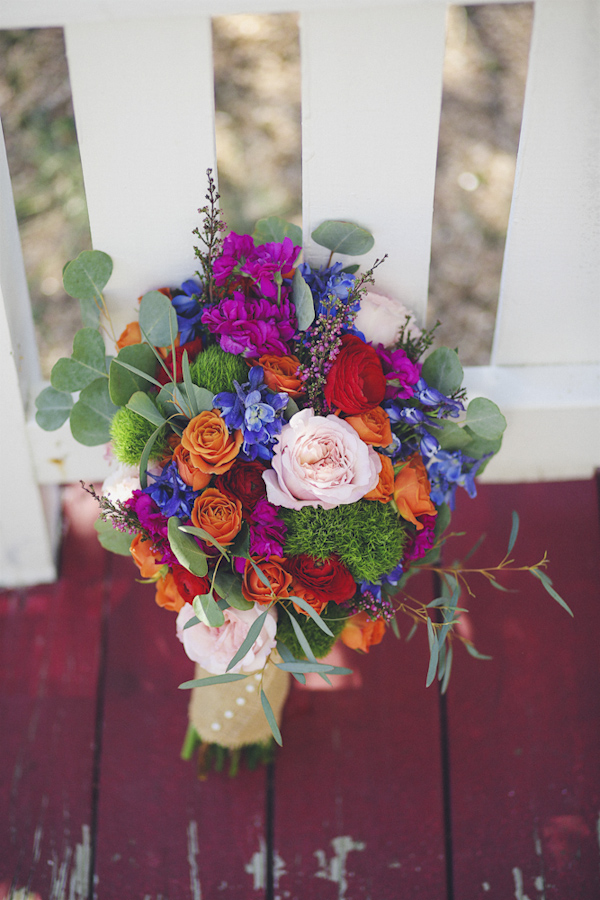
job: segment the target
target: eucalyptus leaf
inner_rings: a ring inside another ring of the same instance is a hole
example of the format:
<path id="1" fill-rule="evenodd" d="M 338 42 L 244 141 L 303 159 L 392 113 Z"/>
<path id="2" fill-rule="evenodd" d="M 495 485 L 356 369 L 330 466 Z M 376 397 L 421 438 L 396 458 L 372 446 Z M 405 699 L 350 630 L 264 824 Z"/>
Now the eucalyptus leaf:
<path id="1" fill-rule="evenodd" d="M 100 321 L 100 309 L 95 299 L 79 299 L 79 303 L 83 327 L 89 327 L 98 330 Z"/>
<path id="2" fill-rule="evenodd" d="M 429 687 L 434 680 L 436 675 L 438 663 L 439 649 L 439 644 L 436 638 L 431 620 L 427 617 L 427 630 L 430 649 L 430 660 L 426 680 L 426 687 Z"/>
<path id="3" fill-rule="evenodd" d="M 126 404 L 127 408 L 139 415 L 154 425 L 161 425 L 166 424 L 166 420 L 162 414 L 158 409 L 153 399 L 147 394 L 142 391 L 138 391 L 134 393 Z"/>
<path id="4" fill-rule="evenodd" d="M 227 672 L 239 662 L 243 659 L 252 647 L 259 635 L 269 611 L 267 607 L 251 625 L 245 639 L 236 653 L 227 666 Z"/>
<path id="5" fill-rule="evenodd" d="M 270 704 L 266 695 L 261 687 L 260 696 L 262 707 L 275 740 L 281 747 L 282 744 L 282 739 L 280 730 Z"/>
<path id="6" fill-rule="evenodd" d="M 295 658 L 287 646 L 280 641 L 277 641 L 277 649 L 284 663 L 296 663 L 300 661 Z M 302 673 L 292 672 L 293 677 L 301 684 L 306 684 L 306 676 Z"/>
<path id="7" fill-rule="evenodd" d="M 506 428 L 506 420 L 496 404 L 485 398 L 476 398 L 469 403 L 466 413 L 466 423 L 471 431 L 479 437 L 493 441 L 501 438 Z"/>
<path id="8" fill-rule="evenodd" d="M 153 377 L 156 370 L 156 362 L 152 348 L 146 342 L 123 347 L 111 362 L 109 370 L 109 390 L 112 401 L 118 406 L 125 406 L 133 394 L 137 391 L 147 389 L 149 384 L 154 382 L 149 380 L 146 376 Z M 120 363 L 126 363 L 133 368 L 126 368 Z"/>
<path id="9" fill-rule="evenodd" d="M 56 390 L 70 392 L 81 390 L 101 376 L 106 379 L 105 352 L 105 344 L 99 332 L 91 328 L 83 328 L 78 331 L 74 337 L 72 354 L 70 358 L 63 357 L 56 362 L 51 373 L 51 384 Z"/>
<path id="10" fill-rule="evenodd" d="M 195 535 L 199 537 L 204 541 L 209 543 L 216 547 L 221 553 L 223 555 L 227 557 L 229 556 L 229 551 L 223 546 L 211 535 L 203 529 L 195 526 L 181 526 L 180 530 L 186 533 Z"/>
<path id="11" fill-rule="evenodd" d="M 482 660 L 490 660 L 494 657 L 482 654 L 476 649 L 474 645 L 468 642 L 465 642 L 465 646 L 469 655 L 477 659 Z"/>
<path id="12" fill-rule="evenodd" d="M 449 420 L 445 420 L 441 423 L 443 428 L 437 428 L 431 432 L 437 439 L 442 450 L 452 452 L 458 450 L 463 450 L 470 442 L 472 438 L 464 428 Z"/>
<path id="13" fill-rule="evenodd" d="M 103 290 L 111 276 L 113 267 L 112 258 L 102 251 L 94 250 L 90 251 L 82 251 L 76 259 L 68 263 L 63 270 L 63 283 L 66 293 L 79 300 L 91 300 L 95 298 L 101 298 Z"/>
<path id="14" fill-rule="evenodd" d="M 200 623 L 200 621 L 197 616 L 192 616 L 191 618 L 187 620 L 183 627 L 183 630 L 187 630 L 186 629 L 194 626 L 195 625 Z"/>
<path id="15" fill-rule="evenodd" d="M 295 308 L 298 327 L 300 331 L 306 331 L 315 318 L 315 312 L 313 296 L 310 288 L 299 269 L 300 268 L 296 268 L 292 281 L 292 298 Z"/>
<path id="16" fill-rule="evenodd" d="M 254 604 L 246 600 L 243 595 L 241 589 L 240 577 L 231 571 L 224 570 L 222 565 L 217 571 L 214 582 L 215 588 L 219 595 L 226 600 L 229 605 L 238 610 L 245 610 L 253 608 Z"/>
<path id="17" fill-rule="evenodd" d="M 353 223 L 342 221 L 327 220 L 317 227 L 311 234 L 312 239 L 318 244 L 327 248 L 333 253 L 338 253 L 355 256 L 364 254 L 371 250 L 374 245 L 374 239 L 371 233 L 365 229 Z"/>
<path id="18" fill-rule="evenodd" d="M 490 454 L 494 454 L 498 452 L 502 443 L 502 438 L 492 439 L 485 439 L 475 434 L 468 425 L 465 425 L 463 430 L 469 435 L 470 441 L 465 450 L 465 455 L 475 459 L 479 459 Z M 478 474 L 484 472 L 485 464 L 478 469 Z"/>
<path id="19" fill-rule="evenodd" d="M 548 576 L 539 569 L 531 569 L 530 571 L 532 575 L 542 582 L 545 589 L 553 599 L 555 599 L 573 618 L 574 614 L 568 605 L 552 586 L 552 583 Z"/>
<path id="20" fill-rule="evenodd" d="M 141 330 L 148 342 L 158 347 L 164 347 L 169 345 L 174 341 L 178 331 L 177 315 L 171 302 L 166 296 L 158 291 L 153 291 L 144 295 L 140 303 L 139 320 Z"/>
<path id="21" fill-rule="evenodd" d="M 424 361 L 421 375 L 428 385 L 446 396 L 450 396 L 461 387 L 464 375 L 463 369 L 460 363 L 458 355 L 455 351 L 447 347 L 440 347 L 431 353 Z"/>
<path id="22" fill-rule="evenodd" d="M 142 489 L 147 488 L 147 470 L 150 457 L 153 447 L 159 434 L 160 434 L 164 427 L 161 425 L 156 428 L 146 443 L 140 461 L 139 471 L 140 483 Z"/>
<path id="23" fill-rule="evenodd" d="M 181 522 L 179 518 L 173 516 L 168 519 L 168 537 L 170 546 L 179 563 L 185 568 L 193 574 L 199 577 L 204 577 L 208 571 L 208 563 L 206 555 L 192 536 L 186 534 L 180 530 L 180 526 Z"/>
<path id="24" fill-rule="evenodd" d="M 219 627 L 223 625 L 225 621 L 224 614 L 218 605 L 211 593 L 201 595 L 197 595 L 192 602 L 192 606 L 195 614 L 199 621 L 210 627 Z"/>
<path id="25" fill-rule="evenodd" d="M 512 525 L 509 540 L 507 551 L 507 557 L 510 555 L 514 547 L 518 534 L 520 521 L 519 520 L 519 516 L 517 512 L 513 510 L 512 513 Z"/>
<path id="26" fill-rule="evenodd" d="M 316 658 L 312 649 L 304 633 L 295 616 L 285 607 L 283 607 L 287 613 L 289 617 L 297 639 L 308 660 L 313 663 L 316 663 Z"/>
<path id="27" fill-rule="evenodd" d="M 248 558 L 249 554 L 249 531 L 248 524 L 244 521 L 240 531 L 229 548 L 232 556 L 237 557 Z"/>
<path id="28" fill-rule="evenodd" d="M 294 415 L 299 411 L 299 407 L 293 398 L 289 396 L 288 402 L 284 410 L 283 415 L 285 420 L 288 421 Z"/>
<path id="29" fill-rule="evenodd" d="M 117 409 L 110 399 L 108 388 L 108 380 L 103 377 L 97 379 L 82 390 L 77 401 L 72 408 L 70 419 L 71 432 L 76 440 L 86 446 L 94 446 L 107 443 L 111 440 L 110 426 Z"/>
<path id="30" fill-rule="evenodd" d="M 241 680 L 247 677 L 248 675 L 231 673 L 227 673 L 222 675 L 216 675 L 199 679 L 190 680 L 179 685 L 179 689 L 188 689 L 226 683 Z"/>
<path id="31" fill-rule="evenodd" d="M 453 650 L 452 645 L 448 645 L 446 653 L 446 658 L 445 662 L 444 673 L 440 690 L 442 694 L 446 693 L 449 682 L 450 675 L 453 657 Z"/>
<path id="32" fill-rule="evenodd" d="M 298 606 L 312 618 L 321 630 L 330 636 L 334 637 L 333 633 L 320 616 L 306 600 L 300 597 L 292 596 L 289 599 Z"/>
<path id="33" fill-rule="evenodd" d="M 268 578 L 252 558 L 251 556 L 248 556 L 248 560 L 256 573 L 261 582 L 268 588 L 271 588 L 271 584 Z"/>
<path id="34" fill-rule="evenodd" d="M 94 527 L 98 535 L 98 539 L 102 547 L 111 552 L 120 555 L 129 557 L 132 538 L 131 534 L 116 529 L 108 520 L 99 519 L 94 522 Z"/>
<path id="35" fill-rule="evenodd" d="M 153 384 L 160 389 L 162 386 L 159 381 L 149 374 L 117 357 L 112 361 L 116 365 L 122 367 L 128 371 L 140 377 L 144 381 Z"/>
<path id="36" fill-rule="evenodd" d="M 257 221 L 252 237 L 257 245 L 271 242 L 280 243 L 288 236 L 295 246 L 302 246 L 303 237 L 301 228 L 294 224 L 286 221 L 278 217 L 273 216 Z"/>
<path id="37" fill-rule="evenodd" d="M 71 393 L 67 392 L 59 391 L 50 386 L 44 389 L 36 398 L 35 403 L 37 410 L 35 418 L 39 426 L 46 431 L 54 431 L 61 427 L 69 417 L 73 404 Z"/>

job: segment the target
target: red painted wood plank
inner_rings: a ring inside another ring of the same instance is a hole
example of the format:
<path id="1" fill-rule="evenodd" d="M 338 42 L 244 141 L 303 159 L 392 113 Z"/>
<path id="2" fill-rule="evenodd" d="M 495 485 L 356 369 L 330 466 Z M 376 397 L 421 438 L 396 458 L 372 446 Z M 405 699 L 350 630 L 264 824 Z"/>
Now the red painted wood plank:
<path id="1" fill-rule="evenodd" d="M 57 584 L 0 594 L 0 718 L 2 737 L 0 744 L 0 808 L 3 812 L 0 833 L 0 897 L 8 890 L 26 887 L 42 898 L 87 897 L 87 869 L 90 857 L 91 802 L 97 673 L 99 653 L 100 620 L 106 557 L 96 551 L 96 537 L 89 533 L 90 507 L 84 500 L 83 506 L 76 502 L 71 527 L 63 546 L 63 574 Z"/>
<path id="2" fill-rule="evenodd" d="M 454 525 L 489 534 L 472 562 L 479 565 L 499 561 L 506 549 L 512 508 L 519 510 L 522 525 L 514 556 L 522 564 L 537 561 L 546 549 L 552 563 L 549 571 L 558 591 L 572 607 L 576 617 L 572 620 L 531 577 L 512 577 L 505 582 L 520 593 L 502 594 L 478 584 L 477 600 L 470 602 L 477 649 L 494 657 L 490 662 L 477 662 L 458 652 L 449 692 L 450 745 L 456 897 L 578 899 L 591 900 L 600 895 L 598 828 L 600 804 L 600 773 L 598 767 L 600 726 L 598 638 L 600 634 L 598 509 L 594 482 L 482 487 L 476 503 L 460 503 Z"/>
<path id="3" fill-rule="evenodd" d="M 175 615 L 156 606 L 152 587 L 134 582 L 135 570 L 129 561 L 121 557 L 116 563 L 122 578 L 118 593 L 114 594 L 110 622 L 101 773 L 97 853 L 97 891 L 102 900 L 149 897 L 176 900 L 204 897 L 248 898 L 264 882 L 265 802 L 266 769 L 243 771 L 233 780 L 225 774 L 211 773 L 206 781 L 198 782 L 193 764 L 178 758 L 187 726 L 188 692 L 178 691 L 178 684 L 193 677 L 193 668 L 175 635 Z"/>
<path id="4" fill-rule="evenodd" d="M 425 689 L 428 655 L 423 629 L 410 643 L 398 642 L 391 633 L 365 657 L 348 651 L 345 663 L 357 672 L 359 684 L 337 690 L 310 690 L 296 686 L 284 715 L 283 746 L 276 760 L 275 852 L 276 896 L 298 900 L 325 900 L 329 898 L 352 898 L 445 897 L 445 881 L 439 743 L 439 720 L 436 688 Z M 425 578 L 421 590 L 432 596 Z"/>

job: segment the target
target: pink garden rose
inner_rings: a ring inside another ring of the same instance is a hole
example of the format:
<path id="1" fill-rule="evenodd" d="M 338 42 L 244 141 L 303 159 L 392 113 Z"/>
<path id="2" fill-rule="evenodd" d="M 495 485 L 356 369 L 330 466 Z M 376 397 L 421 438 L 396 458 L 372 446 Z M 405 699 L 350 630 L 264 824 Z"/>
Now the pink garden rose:
<path id="1" fill-rule="evenodd" d="M 195 615 L 190 603 L 185 603 L 178 614 L 176 624 L 177 636 L 184 646 L 184 650 L 190 659 L 212 674 L 218 675 L 225 674 L 229 663 L 244 641 L 252 624 L 265 611 L 256 604 L 249 610 L 238 610 L 231 607 L 224 610 L 225 624 L 219 627 L 210 627 L 201 622 L 184 630 L 185 623 Z M 248 652 L 230 671 L 235 674 L 259 671 L 264 668 L 268 657 L 276 644 L 277 612 L 272 608 L 268 612 L 257 639 Z"/>
<path id="2" fill-rule="evenodd" d="M 272 461 L 272 468 L 263 473 L 269 503 L 296 510 L 308 505 L 328 509 L 356 502 L 377 485 L 382 463 L 378 455 L 360 439 L 355 429 L 335 415 L 315 416 L 311 409 L 305 409 L 292 416 L 288 424 L 282 428 Z"/>
<path id="3" fill-rule="evenodd" d="M 359 311 L 355 320 L 355 327 L 364 334 L 366 341 L 371 343 L 375 346 L 381 344 L 385 347 L 393 346 L 397 342 L 401 327 L 405 324 L 407 316 L 411 316 L 411 321 L 408 326 L 406 333 L 414 339 L 418 338 L 422 333 L 414 321 L 414 314 L 401 302 L 368 290 L 361 298 Z"/>

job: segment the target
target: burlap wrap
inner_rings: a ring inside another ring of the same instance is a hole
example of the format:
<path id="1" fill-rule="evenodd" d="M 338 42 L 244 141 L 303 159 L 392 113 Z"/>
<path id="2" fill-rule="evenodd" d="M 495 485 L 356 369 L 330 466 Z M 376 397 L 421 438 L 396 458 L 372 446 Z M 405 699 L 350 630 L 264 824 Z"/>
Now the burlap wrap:
<path id="1" fill-rule="evenodd" d="M 290 686 L 290 675 L 269 662 L 263 673 L 252 674 L 242 680 L 192 689 L 189 710 L 189 720 L 203 741 L 233 749 L 250 744 L 268 742 L 273 736 L 265 716 L 260 699 L 260 682 L 262 677 L 263 690 L 269 701 L 278 724 L 280 724 L 282 711 Z M 196 664 L 195 678 L 209 677 L 209 673 Z"/>

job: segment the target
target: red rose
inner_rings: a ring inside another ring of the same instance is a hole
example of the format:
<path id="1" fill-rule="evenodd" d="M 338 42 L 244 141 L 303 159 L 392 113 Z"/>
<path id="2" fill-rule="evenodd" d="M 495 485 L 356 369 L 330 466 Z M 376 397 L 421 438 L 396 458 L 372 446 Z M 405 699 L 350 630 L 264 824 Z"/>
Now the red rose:
<path id="1" fill-rule="evenodd" d="M 207 576 L 201 577 L 195 575 L 190 572 L 181 565 L 175 564 L 172 568 L 172 572 L 176 587 L 182 599 L 191 604 L 196 596 L 207 594 L 210 586 L 210 580 Z"/>
<path id="2" fill-rule="evenodd" d="M 355 335 L 343 335 L 341 350 L 327 376 L 324 391 L 326 400 L 330 408 L 337 408 L 350 415 L 360 415 L 378 406 L 385 396 L 386 380 L 378 354 L 373 347 L 365 343 Z"/>
<path id="3" fill-rule="evenodd" d="M 179 383 L 183 381 L 182 363 L 184 351 L 187 351 L 190 364 L 202 350 L 202 341 L 200 337 L 192 341 L 175 348 L 176 372 L 176 382 Z M 171 351 L 164 361 L 169 374 L 165 370 L 161 364 L 157 365 L 156 378 L 162 385 L 166 385 L 172 381 L 173 372 L 172 353 Z"/>
<path id="4" fill-rule="evenodd" d="M 356 584 L 349 571 L 335 555 L 325 560 L 317 559 L 304 554 L 286 558 L 286 568 L 294 578 L 314 594 L 316 598 L 324 602 L 332 601 L 338 603 L 351 599 L 356 591 Z"/>
<path id="5" fill-rule="evenodd" d="M 262 477 L 265 467 L 257 461 L 243 462 L 238 460 L 228 472 L 224 473 L 219 482 L 220 489 L 241 502 L 244 517 L 250 516 L 258 500 L 266 496 L 266 486 Z"/>

